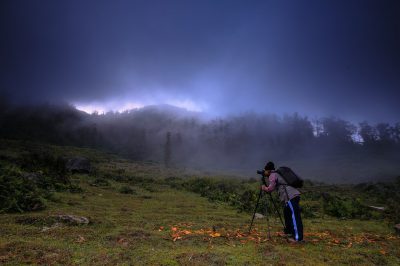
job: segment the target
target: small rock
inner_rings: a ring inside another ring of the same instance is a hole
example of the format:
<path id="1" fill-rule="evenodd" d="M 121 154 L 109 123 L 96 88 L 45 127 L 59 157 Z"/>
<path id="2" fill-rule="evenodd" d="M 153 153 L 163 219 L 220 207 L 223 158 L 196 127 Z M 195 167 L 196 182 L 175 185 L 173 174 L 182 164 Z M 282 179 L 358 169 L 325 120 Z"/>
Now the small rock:
<path id="1" fill-rule="evenodd" d="M 386 209 L 384 207 L 374 206 L 369 206 L 370 208 L 381 211 L 384 211 Z"/>
<path id="2" fill-rule="evenodd" d="M 394 228 L 396 232 L 396 233 L 400 235 L 400 224 L 396 224 L 394 227 Z"/>
<path id="3" fill-rule="evenodd" d="M 53 217 L 60 222 L 65 223 L 71 225 L 85 225 L 89 224 L 89 219 L 85 217 L 81 217 L 72 215 L 57 215 Z"/>
<path id="4" fill-rule="evenodd" d="M 259 213 L 256 213 L 255 216 L 256 219 L 261 219 L 265 217 L 265 216 Z"/>
<path id="5" fill-rule="evenodd" d="M 78 243 L 82 243 L 86 241 L 86 240 L 83 236 L 79 235 L 78 236 L 75 242 Z"/>
<path id="6" fill-rule="evenodd" d="M 25 173 L 22 175 L 25 180 L 31 181 L 35 183 L 39 183 L 42 178 L 42 175 L 39 173 Z"/>
<path id="7" fill-rule="evenodd" d="M 42 228 L 41 232 L 44 232 L 54 229 L 61 227 L 63 225 L 60 223 L 57 223 L 53 224 L 53 225 L 49 227 L 45 226 Z"/>

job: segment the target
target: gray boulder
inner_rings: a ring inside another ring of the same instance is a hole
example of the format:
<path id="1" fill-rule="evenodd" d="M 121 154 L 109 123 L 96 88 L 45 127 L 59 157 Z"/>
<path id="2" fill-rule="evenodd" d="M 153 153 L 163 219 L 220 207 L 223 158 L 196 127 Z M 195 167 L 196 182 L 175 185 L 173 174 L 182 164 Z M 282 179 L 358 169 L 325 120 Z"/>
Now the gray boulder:
<path id="1" fill-rule="evenodd" d="M 65 166 L 66 170 L 67 170 L 73 173 L 90 173 L 91 171 L 91 165 L 90 161 L 86 158 L 80 157 L 74 157 L 76 158 L 72 158 L 67 161 Z"/>

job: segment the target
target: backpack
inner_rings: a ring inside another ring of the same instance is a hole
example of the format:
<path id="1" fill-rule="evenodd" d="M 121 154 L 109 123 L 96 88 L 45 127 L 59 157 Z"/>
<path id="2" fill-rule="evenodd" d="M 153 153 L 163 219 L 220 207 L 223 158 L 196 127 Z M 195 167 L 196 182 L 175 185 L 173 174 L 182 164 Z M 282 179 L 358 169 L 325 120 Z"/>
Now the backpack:
<path id="1" fill-rule="evenodd" d="M 279 175 L 281 175 L 283 179 L 287 182 L 288 185 L 293 187 L 295 188 L 299 188 L 303 187 L 303 180 L 297 175 L 288 167 L 282 166 L 283 167 L 279 167 L 276 171 Z"/>

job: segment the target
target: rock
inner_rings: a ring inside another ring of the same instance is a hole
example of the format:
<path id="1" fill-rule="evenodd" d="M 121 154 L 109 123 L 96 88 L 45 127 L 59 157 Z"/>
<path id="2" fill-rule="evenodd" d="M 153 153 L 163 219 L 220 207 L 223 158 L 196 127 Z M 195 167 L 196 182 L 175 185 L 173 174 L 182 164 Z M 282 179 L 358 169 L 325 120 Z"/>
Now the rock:
<path id="1" fill-rule="evenodd" d="M 396 233 L 400 235 L 400 224 L 396 224 L 394 227 L 394 228 L 396 232 Z"/>
<path id="2" fill-rule="evenodd" d="M 39 173 L 24 173 L 23 175 L 22 173 L 22 178 L 23 176 L 24 180 L 32 181 L 34 183 L 39 183 L 42 178 L 42 175 Z"/>
<path id="3" fill-rule="evenodd" d="M 256 219 L 261 219 L 265 217 L 265 216 L 259 213 L 256 213 L 255 216 Z"/>
<path id="4" fill-rule="evenodd" d="M 48 227 L 49 226 L 44 226 L 41 231 L 42 232 L 44 232 L 54 229 L 61 227 L 63 225 L 60 223 L 54 223 L 52 226 Z"/>
<path id="5" fill-rule="evenodd" d="M 71 225 L 85 225 L 89 224 L 89 219 L 85 217 L 81 217 L 72 215 L 54 215 L 56 216 L 51 216 L 53 217 L 59 222 Z"/>
<path id="6" fill-rule="evenodd" d="M 372 209 L 382 211 L 386 210 L 385 209 L 384 207 L 372 206 L 367 206 L 370 207 Z"/>
<path id="7" fill-rule="evenodd" d="M 91 171 L 91 165 L 90 161 L 86 158 L 80 157 L 74 157 L 76 158 L 72 158 L 67 161 L 65 166 L 66 170 L 67 170 L 73 173 L 90 173 Z"/>
<path id="8" fill-rule="evenodd" d="M 86 242 L 86 240 L 83 236 L 79 235 L 78 236 L 75 242 L 77 243 L 81 243 Z"/>

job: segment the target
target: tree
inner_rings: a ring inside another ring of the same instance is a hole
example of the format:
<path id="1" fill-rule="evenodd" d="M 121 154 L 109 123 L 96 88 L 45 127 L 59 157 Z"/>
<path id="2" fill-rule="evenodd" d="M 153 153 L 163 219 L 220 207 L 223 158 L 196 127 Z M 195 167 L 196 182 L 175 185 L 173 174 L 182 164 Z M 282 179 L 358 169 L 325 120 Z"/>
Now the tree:
<path id="1" fill-rule="evenodd" d="M 359 124 L 359 133 L 363 140 L 364 145 L 371 145 L 376 143 L 377 139 L 377 134 L 376 129 L 368 124 L 368 122 L 364 121 Z"/>
<path id="2" fill-rule="evenodd" d="M 172 133 L 168 132 L 166 134 L 166 141 L 164 149 L 164 162 L 166 168 L 170 167 L 171 159 L 171 134 Z"/>
<path id="3" fill-rule="evenodd" d="M 356 132 L 356 127 L 352 124 L 347 121 L 333 117 L 329 117 L 331 118 L 324 118 L 322 121 L 323 131 L 322 136 L 326 138 L 330 143 L 335 144 L 341 143 L 342 144 L 348 143 L 352 143 L 353 141 L 352 135 Z"/>

